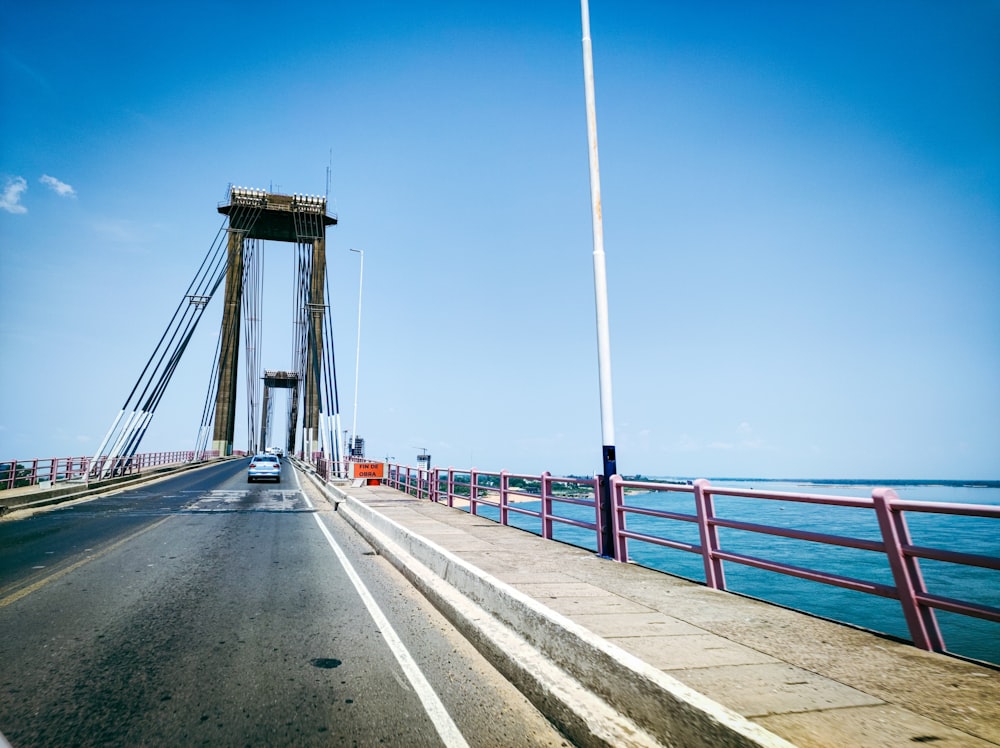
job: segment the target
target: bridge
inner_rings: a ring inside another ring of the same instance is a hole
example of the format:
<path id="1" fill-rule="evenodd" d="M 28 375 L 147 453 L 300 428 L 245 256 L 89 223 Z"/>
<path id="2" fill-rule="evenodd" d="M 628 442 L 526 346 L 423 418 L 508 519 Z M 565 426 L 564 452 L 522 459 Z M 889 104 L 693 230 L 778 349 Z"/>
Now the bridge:
<path id="1" fill-rule="evenodd" d="M 0 525 L 0 729 L 12 746 L 62 743 L 185 744 L 880 746 L 932 743 L 958 746 L 1000 745 L 1000 670 L 989 664 L 916 648 L 910 643 L 671 576 L 532 533 L 483 516 L 490 503 L 518 509 L 510 497 L 456 479 L 454 472 L 388 466 L 383 479 L 340 479 L 320 460 L 288 459 L 279 485 L 246 486 L 245 458 L 211 458 L 150 466 L 87 482 L 43 482 L 2 492 L 8 511 Z M 356 593 L 336 569 L 358 569 L 366 584 L 379 590 L 371 574 L 395 574 L 406 581 L 393 592 Z M 380 611 L 353 598 L 377 597 L 386 610 L 417 591 L 435 610 Z M 409 654 L 376 668 L 367 662 L 397 631 Z M 466 671 L 492 668 L 506 684 L 456 685 Z"/>
<path id="2" fill-rule="evenodd" d="M 947 547 L 912 539 L 906 516 L 920 513 L 996 522 L 1000 506 L 903 501 L 887 488 L 867 498 L 788 494 L 711 485 L 706 481 L 669 484 L 629 481 L 616 474 L 613 443 L 604 445 L 605 473 L 591 478 L 521 475 L 435 467 L 425 453 L 417 467 L 365 461 L 363 439 L 352 431 L 342 444 L 326 267 L 326 229 L 337 224 L 322 197 L 231 187 L 221 230 L 94 456 L 0 462 L 0 745 L 95 744 L 437 745 L 772 746 L 1000 745 L 1000 608 L 925 581 L 920 563 L 943 563 L 996 575 L 1000 559 L 977 548 Z M 192 450 L 152 454 L 139 451 L 163 395 L 205 309 L 221 286 L 224 310 L 197 442 Z M 727 583 L 727 571 L 738 565 L 815 582 L 898 604 L 906 632 L 872 631 L 739 595 Z M 293 243 L 297 261 L 293 362 L 282 368 L 264 368 L 260 335 L 259 266 L 263 241 Z M 816 506 L 867 515 L 878 536 L 727 514 L 728 499 Z M 884 574 L 841 571 L 782 558 L 786 540 L 877 556 Z M 937 613 L 990 623 L 985 659 L 949 651 Z M 697 556 L 704 583 L 644 567 L 634 561 L 640 547 L 667 548 Z M 269 444 L 290 455 L 277 485 L 247 485 L 246 458 Z M 241 379 L 247 388 L 245 450 L 237 442 L 237 390 Z M 273 427 L 275 390 L 288 391 L 286 424 Z M 729 543 L 733 530 L 757 538 L 757 551 Z M 671 521 L 687 529 L 675 535 L 660 528 Z"/>

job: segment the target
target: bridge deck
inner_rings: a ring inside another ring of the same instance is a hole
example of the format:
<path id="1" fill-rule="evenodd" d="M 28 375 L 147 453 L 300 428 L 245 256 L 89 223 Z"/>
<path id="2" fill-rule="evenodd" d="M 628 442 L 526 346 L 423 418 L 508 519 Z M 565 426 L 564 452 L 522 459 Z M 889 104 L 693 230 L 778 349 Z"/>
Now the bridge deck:
<path id="1" fill-rule="evenodd" d="M 877 635 L 635 566 L 601 559 L 588 551 L 551 541 L 382 486 L 332 486 L 341 514 L 353 522 L 386 557 L 408 556 L 427 568 L 537 645 L 541 645 L 586 688 L 617 704 L 622 713 L 655 721 L 658 713 L 671 710 L 665 699 L 685 690 L 695 694 L 694 705 L 707 713 L 717 709 L 727 730 L 726 715 L 741 716 L 758 732 L 689 740 L 682 734 L 664 742 L 682 745 L 783 745 L 870 748 L 924 744 L 950 748 L 1000 746 L 1000 670 L 924 651 Z M 34 487 L 4 492 L 5 503 L 18 508 L 66 500 L 65 487 Z M 632 683 L 619 675 L 622 670 L 640 674 Z M 108 489 L 104 487 L 75 492 L 80 496 Z"/>
<path id="2" fill-rule="evenodd" d="M 1000 671 L 932 653 L 861 630 L 703 586 L 651 570 L 598 558 L 589 552 L 511 528 L 381 486 L 341 486 L 340 511 L 381 530 L 370 540 L 405 544 L 410 552 L 432 565 L 434 555 L 463 561 L 480 579 L 473 594 L 501 617 L 526 622 L 525 614 L 503 609 L 510 587 L 557 615 L 552 618 L 566 627 L 559 646 L 569 653 L 566 641 L 583 633 L 615 645 L 609 650 L 630 655 L 797 746 L 880 747 L 897 745 L 974 746 L 1000 745 Z M 582 666 L 577 678 L 596 689 L 607 688 L 605 672 L 590 673 Z M 454 584 L 456 562 L 438 568 Z"/>

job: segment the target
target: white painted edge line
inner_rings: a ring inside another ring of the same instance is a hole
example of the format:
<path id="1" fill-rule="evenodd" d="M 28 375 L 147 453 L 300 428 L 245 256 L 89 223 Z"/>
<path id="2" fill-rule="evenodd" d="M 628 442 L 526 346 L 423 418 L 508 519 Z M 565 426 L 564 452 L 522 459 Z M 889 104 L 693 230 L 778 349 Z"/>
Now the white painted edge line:
<path id="1" fill-rule="evenodd" d="M 424 707 L 442 740 L 446 746 L 457 748 L 469 748 L 466 741 L 430 684 L 351 564 L 346 555 L 335 540 L 319 514 L 314 514 L 317 523 L 365 605 L 368 611 Z"/>
<path id="2" fill-rule="evenodd" d="M 309 509 L 314 510 L 315 508 L 311 500 L 302 488 L 301 483 L 299 479 L 298 471 L 293 468 L 292 473 L 295 479 L 296 486 L 297 490 L 301 493 Z"/>
<path id="3" fill-rule="evenodd" d="M 346 513 L 362 536 L 370 540 L 378 536 L 379 553 L 392 563 L 467 637 L 471 629 L 488 642 L 491 653 L 482 652 L 505 677 L 534 702 L 530 694 L 524 691 L 525 680 L 534 691 L 544 693 L 546 708 L 539 710 L 552 722 L 559 725 L 569 737 L 585 735 L 595 739 L 581 739 L 581 745 L 628 746 L 632 748 L 651 748 L 664 745 L 654 735 L 637 724 L 627 715 L 616 709 L 527 640 L 516 630 L 482 607 L 468 595 L 414 557 L 405 549 L 348 509 Z M 564 723 L 566 711 L 573 713 L 573 718 Z M 584 733 L 575 732 L 574 725 L 582 726 Z M 562 703 L 562 709 L 552 707 L 554 702 Z"/>
<path id="4" fill-rule="evenodd" d="M 388 517 L 377 512 L 355 498 L 345 493 L 344 509 L 387 538 L 396 537 L 396 542 L 404 547 L 413 542 L 445 560 L 447 565 L 462 569 L 467 575 L 482 581 L 523 608 L 530 610 L 533 615 L 549 620 L 594 650 L 603 653 L 625 668 L 641 676 L 679 701 L 697 709 L 735 733 L 747 737 L 757 745 L 778 748 L 793 748 L 792 744 L 756 723 L 695 690 L 661 670 L 657 669 L 616 645 L 594 634 L 565 616 L 544 606 L 512 586 L 481 570 L 430 540 L 419 536 Z M 454 580 L 454 568 L 449 575 Z M 399 543 L 403 538 L 409 543 Z"/>

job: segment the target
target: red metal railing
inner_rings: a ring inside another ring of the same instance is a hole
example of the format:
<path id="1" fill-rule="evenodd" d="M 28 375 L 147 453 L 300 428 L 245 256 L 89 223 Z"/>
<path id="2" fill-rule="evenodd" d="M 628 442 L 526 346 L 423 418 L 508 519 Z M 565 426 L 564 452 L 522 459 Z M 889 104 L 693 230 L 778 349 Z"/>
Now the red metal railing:
<path id="1" fill-rule="evenodd" d="M 938 610 L 1000 623 L 1000 608 L 935 594 L 928 590 L 918 562 L 923 559 L 1000 571 L 1000 558 L 979 554 L 918 545 L 913 543 L 906 518 L 907 513 L 967 516 L 1000 520 L 1000 506 L 901 500 L 893 489 L 876 488 L 870 498 L 780 492 L 713 486 L 705 479 L 688 484 L 655 483 L 611 477 L 612 515 L 614 549 L 600 549 L 599 479 L 556 478 L 545 472 L 540 476 L 418 468 L 389 464 L 385 483 L 410 494 L 478 514 L 483 506 L 494 508 L 501 524 L 509 524 L 513 514 L 535 517 L 541 521 L 541 536 L 551 539 L 555 524 L 571 525 L 594 532 L 599 553 L 629 562 L 629 542 L 652 544 L 700 555 L 708 587 L 726 590 L 725 563 L 729 562 L 897 600 L 915 646 L 932 651 L 946 651 L 934 612 Z M 891 572 L 892 584 L 874 582 L 788 563 L 780 558 L 755 556 L 723 544 L 721 530 L 782 538 L 883 554 Z M 719 513 L 717 498 L 734 497 L 761 502 L 789 502 L 846 508 L 872 516 L 880 538 L 864 538 L 750 522 Z M 665 534 L 668 523 L 656 523 L 656 530 L 630 528 L 630 519 L 639 517 L 693 524 L 697 529 L 697 542 Z M 690 496 L 687 511 L 670 511 L 654 505 L 629 503 L 630 491 L 661 496 Z M 587 519 L 562 516 L 554 510 L 558 504 L 584 506 Z M 538 510 L 520 505 L 526 500 L 541 503 Z"/>
<path id="2" fill-rule="evenodd" d="M 411 492 L 419 497 L 466 509 L 477 516 L 483 506 L 498 510 L 501 524 L 509 524 L 510 514 L 534 517 L 540 521 L 542 538 L 552 539 L 555 525 L 575 526 L 598 533 L 598 543 L 600 536 L 597 516 L 591 521 L 563 515 L 555 511 L 557 505 L 595 508 L 599 487 L 598 478 L 589 479 L 554 477 L 547 472 L 539 476 L 519 474 L 503 471 L 496 473 L 474 470 L 468 471 L 415 469 L 399 466 L 395 473 L 390 465 L 388 483 L 407 492 Z M 522 505 L 527 501 L 540 501 L 540 508 L 535 510 Z"/>
<path id="3" fill-rule="evenodd" d="M 627 540 L 631 539 L 696 553 L 702 557 L 707 585 L 716 589 L 727 590 L 723 562 L 728 561 L 857 591 L 898 600 L 915 646 L 926 650 L 945 651 L 944 643 L 934 614 L 935 608 L 1000 623 L 1000 609 L 931 594 L 926 588 L 919 566 L 919 558 L 933 559 L 967 566 L 1000 570 L 1000 558 L 912 545 L 905 512 L 918 512 L 943 515 L 951 514 L 1000 519 L 1000 506 L 900 500 L 893 489 L 876 488 L 871 499 L 799 493 L 772 492 L 711 486 L 707 480 L 698 480 L 691 486 L 626 481 L 615 475 L 612 480 L 614 530 L 619 560 L 627 560 Z M 876 552 L 885 554 L 894 582 L 891 586 L 739 553 L 725 548 L 720 540 L 720 528 Z M 758 524 L 721 517 L 716 510 L 715 499 L 722 496 L 845 507 L 873 512 L 882 538 L 873 540 Z M 701 544 L 693 544 L 629 530 L 627 517 L 637 515 L 696 523 Z M 693 497 L 694 514 L 661 511 L 654 508 L 629 505 L 625 499 L 628 488 L 657 493 L 690 493 Z"/>
<path id="4" fill-rule="evenodd" d="M 73 481 L 86 481 L 107 477 L 138 474 L 145 469 L 194 461 L 195 455 L 194 451 L 174 451 L 170 452 L 140 453 L 129 457 L 116 458 L 111 462 L 106 456 L 94 460 L 88 457 L 38 458 L 0 462 L 0 490 Z M 206 452 L 201 455 L 202 459 L 218 457 L 218 452 Z"/>
<path id="5" fill-rule="evenodd" d="M 335 477 L 342 477 L 346 475 L 343 462 L 326 459 L 321 456 L 321 452 L 313 455 L 313 464 L 315 467 L 317 475 L 325 481 L 328 481 Z"/>

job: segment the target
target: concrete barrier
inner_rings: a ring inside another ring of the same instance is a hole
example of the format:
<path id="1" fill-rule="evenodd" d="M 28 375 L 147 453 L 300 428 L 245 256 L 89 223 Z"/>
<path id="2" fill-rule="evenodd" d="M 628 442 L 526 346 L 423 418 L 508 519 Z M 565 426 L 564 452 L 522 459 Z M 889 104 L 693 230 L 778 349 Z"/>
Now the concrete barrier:
<path id="1" fill-rule="evenodd" d="M 792 748 L 792 744 L 610 643 L 430 541 L 410 531 L 347 493 L 349 486 L 325 485 L 317 481 L 332 497 L 346 520 L 413 583 L 471 642 L 555 724 L 580 746 L 619 746 L 670 745 L 712 748 Z"/>
<path id="2" fill-rule="evenodd" d="M 37 486 L 9 489 L 0 492 L 0 517 L 18 512 L 42 508 L 56 504 L 65 503 L 98 495 L 113 490 L 119 490 L 142 484 L 175 474 L 204 467 L 234 458 L 218 458 L 196 463 L 186 463 L 170 466 L 160 466 L 149 468 L 140 474 L 101 480 L 87 483 L 77 482 L 69 482 L 41 487 Z"/>

